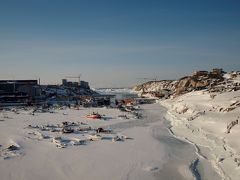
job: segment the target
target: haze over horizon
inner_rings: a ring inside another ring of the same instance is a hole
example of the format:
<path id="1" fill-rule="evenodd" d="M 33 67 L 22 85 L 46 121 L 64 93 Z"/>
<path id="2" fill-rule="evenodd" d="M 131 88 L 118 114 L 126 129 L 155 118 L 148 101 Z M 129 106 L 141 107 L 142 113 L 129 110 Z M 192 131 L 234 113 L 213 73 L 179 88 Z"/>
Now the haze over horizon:
<path id="1" fill-rule="evenodd" d="M 58 83 L 67 76 L 77 76 L 82 73 L 82 79 L 90 82 L 92 87 L 126 87 L 142 82 L 141 78 L 175 79 L 190 73 L 194 70 L 210 70 L 215 67 L 222 68 L 226 71 L 240 70 L 240 0 L 213 0 L 209 1 L 173 0 L 168 1 L 160 0 L 94 0 L 90 1 L 84 0 L 72 0 L 68 1 L 60 0 L 40 0 L 10 0 L 8 1 L 1 1 L 0 12 L 0 79 L 40 79 L 45 84 Z"/>

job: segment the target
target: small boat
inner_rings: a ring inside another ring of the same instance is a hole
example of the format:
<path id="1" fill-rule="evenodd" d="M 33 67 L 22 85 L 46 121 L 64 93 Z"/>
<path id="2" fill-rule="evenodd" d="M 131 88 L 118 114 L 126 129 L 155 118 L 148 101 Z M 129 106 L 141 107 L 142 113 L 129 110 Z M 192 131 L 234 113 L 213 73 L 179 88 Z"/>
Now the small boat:
<path id="1" fill-rule="evenodd" d="M 103 117 L 99 114 L 94 112 L 93 113 L 86 116 L 87 118 L 94 119 L 101 119 Z"/>
<path id="2" fill-rule="evenodd" d="M 100 127 L 101 128 L 96 129 L 96 132 L 99 133 L 111 134 L 112 132 L 112 130 L 110 129 L 104 129 Z"/>
<path id="3" fill-rule="evenodd" d="M 62 132 L 63 133 L 73 133 L 74 131 L 75 130 L 69 127 L 63 127 Z"/>

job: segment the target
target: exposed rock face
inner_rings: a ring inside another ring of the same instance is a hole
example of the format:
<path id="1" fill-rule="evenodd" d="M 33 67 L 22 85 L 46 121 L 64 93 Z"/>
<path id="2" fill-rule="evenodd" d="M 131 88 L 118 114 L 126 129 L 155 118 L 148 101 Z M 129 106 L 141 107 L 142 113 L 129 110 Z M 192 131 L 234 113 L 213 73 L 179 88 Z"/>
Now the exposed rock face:
<path id="1" fill-rule="evenodd" d="M 143 96 L 152 97 L 156 97 L 160 98 L 162 97 L 169 96 L 170 93 L 174 91 L 177 81 L 169 80 L 164 80 L 160 81 L 152 81 L 145 83 L 144 84 L 135 86 L 133 89 L 134 90 L 138 92 Z"/>
<path id="2" fill-rule="evenodd" d="M 223 76 L 224 72 L 222 69 L 214 69 L 210 72 L 206 71 L 196 71 L 190 76 L 185 77 L 180 79 L 179 80 L 175 88 L 175 94 L 178 95 L 195 90 L 208 89 L 218 84 L 224 80 Z"/>
<path id="3" fill-rule="evenodd" d="M 160 81 L 152 81 L 145 83 L 141 85 L 138 85 L 133 88 L 135 91 L 150 92 L 155 92 L 165 89 L 173 90 L 175 85 L 176 81 L 168 80 L 164 80 Z"/>
<path id="4" fill-rule="evenodd" d="M 199 90 L 206 89 L 210 91 L 208 92 L 220 92 L 236 90 L 240 90 L 240 72 L 233 72 L 228 74 L 228 78 L 224 77 L 226 74 L 224 75 L 225 72 L 221 69 L 214 69 L 210 72 L 206 71 L 195 71 L 192 75 L 188 76 L 186 76 L 176 81 L 171 80 L 153 81 L 148 82 L 141 85 L 135 86 L 133 89 L 136 91 L 140 92 L 142 96 L 162 98 L 163 97 L 167 98 L 171 95 L 176 96 L 189 92 Z"/>

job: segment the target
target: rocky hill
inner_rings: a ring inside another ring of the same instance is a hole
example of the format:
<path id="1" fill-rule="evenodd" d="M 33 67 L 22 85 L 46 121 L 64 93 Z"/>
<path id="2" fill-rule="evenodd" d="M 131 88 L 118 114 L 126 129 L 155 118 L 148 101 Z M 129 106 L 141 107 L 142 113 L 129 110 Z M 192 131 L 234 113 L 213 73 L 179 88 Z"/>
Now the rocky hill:
<path id="1" fill-rule="evenodd" d="M 240 90 L 240 73 L 239 71 L 235 72 L 227 73 L 225 72 L 221 69 L 214 69 L 210 72 L 206 71 L 196 71 L 191 75 L 183 77 L 178 80 L 168 80 L 156 81 L 152 81 L 139 85 L 136 86 L 132 89 L 134 90 L 140 94 L 141 96 L 146 97 L 163 98 L 163 97 L 167 98 L 171 96 L 175 97 L 185 93 L 200 90 L 206 89 L 210 92 L 224 92 L 229 91 L 227 92 L 233 91 Z"/>

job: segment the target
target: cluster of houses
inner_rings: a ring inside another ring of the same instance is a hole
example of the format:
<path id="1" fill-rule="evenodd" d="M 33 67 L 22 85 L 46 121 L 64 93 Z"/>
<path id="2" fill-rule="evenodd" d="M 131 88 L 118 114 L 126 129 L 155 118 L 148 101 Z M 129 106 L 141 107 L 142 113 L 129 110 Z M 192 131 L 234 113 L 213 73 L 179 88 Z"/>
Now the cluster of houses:
<path id="1" fill-rule="evenodd" d="M 114 95 L 101 95 L 89 88 L 89 83 L 84 81 L 74 82 L 68 81 L 64 78 L 61 85 L 40 85 L 40 80 L 0 80 L 0 107 L 11 106 L 29 106 L 36 105 L 53 106 L 57 105 L 74 106 L 80 105 L 87 106 L 108 106 L 116 104 L 115 97 Z"/>

